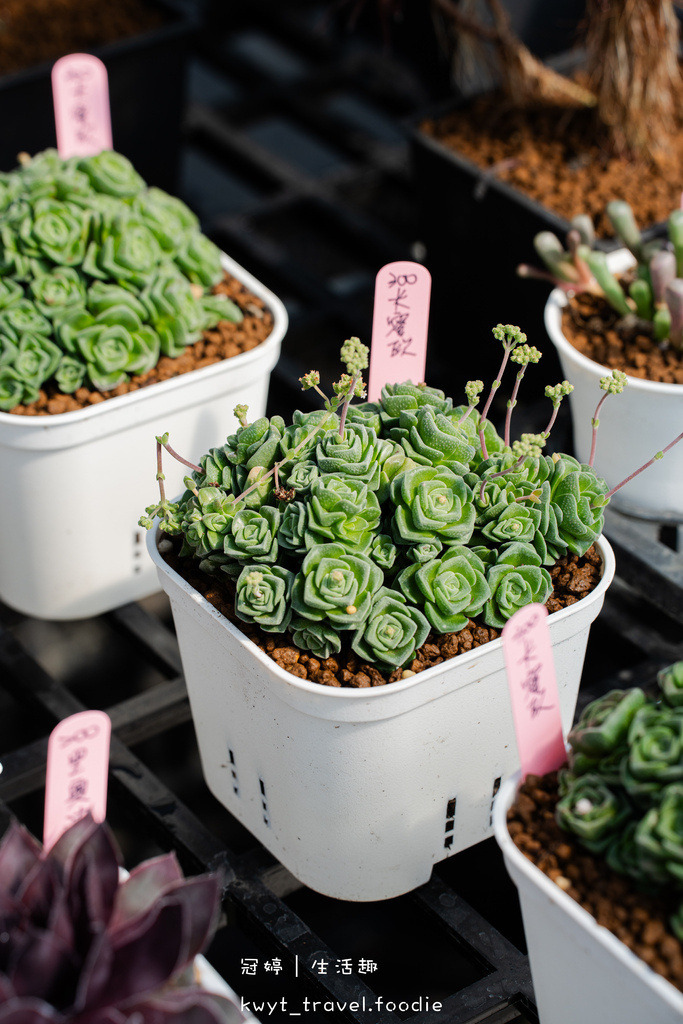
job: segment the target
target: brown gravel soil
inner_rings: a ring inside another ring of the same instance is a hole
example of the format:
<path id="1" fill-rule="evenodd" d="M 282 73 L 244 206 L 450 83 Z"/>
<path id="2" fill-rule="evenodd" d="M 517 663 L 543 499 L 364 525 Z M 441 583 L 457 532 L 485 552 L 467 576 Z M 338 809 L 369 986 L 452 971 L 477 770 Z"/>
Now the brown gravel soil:
<path id="1" fill-rule="evenodd" d="M 647 325 L 639 321 L 625 329 L 622 325 L 617 314 L 604 298 L 586 294 L 571 297 L 562 314 L 562 326 L 566 339 L 583 355 L 608 368 L 620 370 L 633 377 L 666 383 L 683 384 L 683 354 L 670 347 L 662 349 L 647 331 Z"/>
<path id="2" fill-rule="evenodd" d="M 95 47 L 149 31 L 161 24 L 163 20 L 159 12 L 142 0 L 118 0 L 114 3 L 106 3 L 101 0 L 3 0 L 0 10 L 0 74 L 18 71 L 72 52 L 89 52 Z"/>
<path id="3" fill-rule="evenodd" d="M 683 132 L 680 128 L 670 139 L 655 171 L 651 163 L 610 156 L 598 145 L 593 143 L 593 115 L 590 111 L 552 108 L 525 111 L 513 110 L 500 95 L 491 94 L 478 99 L 438 120 L 427 120 L 420 126 L 423 132 L 567 220 L 580 213 L 591 214 L 600 237 L 611 237 L 613 233 L 604 213 L 607 203 L 615 199 L 627 200 L 632 207 L 638 224 L 645 227 L 664 221 L 680 204 L 683 151 Z"/>
<path id="4" fill-rule="evenodd" d="M 321 660 L 294 646 L 287 635 L 275 635 L 238 619 L 234 612 L 234 582 L 222 574 L 208 575 L 198 570 L 196 561 L 189 557 L 180 559 L 173 549 L 163 555 L 168 564 L 282 668 L 301 679 L 308 679 L 327 686 L 364 688 L 383 685 L 413 676 L 418 672 L 478 647 L 498 637 L 500 632 L 480 622 L 470 619 L 467 627 L 459 632 L 440 635 L 430 634 L 412 662 L 404 669 L 399 668 L 388 674 L 362 662 L 346 643 L 338 655 Z M 550 571 L 555 590 L 546 603 L 550 613 L 569 606 L 591 592 L 599 582 L 601 559 L 593 545 L 583 557 L 568 555 L 559 560 Z"/>
<path id="5" fill-rule="evenodd" d="M 673 902 L 665 896 L 654 897 L 637 890 L 635 882 L 612 871 L 601 858 L 592 856 L 569 834 L 560 829 L 555 820 L 555 806 L 558 800 L 557 772 L 541 777 L 529 775 L 520 790 L 516 802 L 508 812 L 508 829 L 516 845 L 524 855 L 595 918 L 599 924 L 609 929 L 655 971 L 683 992 L 683 946 L 667 925 Z"/>
<path id="6" fill-rule="evenodd" d="M 40 392 L 38 400 L 28 405 L 18 405 L 9 412 L 18 415 L 42 416 L 75 411 L 221 361 L 254 348 L 267 339 L 273 328 L 273 316 L 261 299 L 254 295 L 240 282 L 226 273 L 223 280 L 212 289 L 215 294 L 227 294 L 242 310 L 245 319 L 237 325 L 224 320 L 213 329 L 205 331 L 201 340 L 188 346 L 181 356 L 174 358 L 162 356 L 156 366 L 145 374 L 132 377 L 129 381 L 108 392 L 102 392 L 81 387 L 72 396 L 61 393 L 55 382 L 48 382 Z"/>

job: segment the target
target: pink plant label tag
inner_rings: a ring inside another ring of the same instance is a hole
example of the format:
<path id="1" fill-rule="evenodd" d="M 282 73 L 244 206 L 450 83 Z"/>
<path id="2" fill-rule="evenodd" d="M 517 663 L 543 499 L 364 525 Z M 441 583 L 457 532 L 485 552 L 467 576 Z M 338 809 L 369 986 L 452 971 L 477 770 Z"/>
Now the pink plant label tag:
<path id="1" fill-rule="evenodd" d="M 377 275 L 376 279 L 368 389 L 368 401 L 377 401 L 380 397 L 382 387 L 386 384 L 400 383 L 409 380 L 416 384 L 423 381 L 425 373 L 431 285 L 431 275 L 424 266 L 410 261 L 397 261 L 384 266 Z"/>
<path id="2" fill-rule="evenodd" d="M 88 710 L 63 719 L 51 733 L 48 745 L 43 848 L 48 851 L 67 828 L 90 812 L 96 822 L 104 821 L 106 814 L 107 789 L 111 722 L 107 714 L 97 710 Z"/>
<path id="3" fill-rule="evenodd" d="M 70 54 L 59 59 L 52 68 L 52 86 L 58 151 L 63 160 L 75 156 L 90 156 L 112 148 L 112 140 L 107 71 L 101 60 L 90 54 Z"/>
<path id="4" fill-rule="evenodd" d="M 522 608 L 509 619 L 502 632 L 503 646 L 518 749 L 523 777 L 529 774 L 543 775 L 559 768 L 566 761 L 566 755 L 551 642 L 547 621 L 548 610 L 542 604 L 533 604 Z"/>

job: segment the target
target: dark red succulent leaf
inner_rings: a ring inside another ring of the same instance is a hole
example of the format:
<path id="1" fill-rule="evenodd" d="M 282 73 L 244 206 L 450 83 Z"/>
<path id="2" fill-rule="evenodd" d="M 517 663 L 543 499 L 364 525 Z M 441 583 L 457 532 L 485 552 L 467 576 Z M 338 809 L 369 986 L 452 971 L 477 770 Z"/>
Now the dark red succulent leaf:
<path id="1" fill-rule="evenodd" d="M 15 820 L 12 820 L 0 843 L 0 875 L 4 891 L 13 895 L 22 884 L 26 876 L 34 865 L 41 859 L 42 853 L 41 847 L 26 829 Z"/>
<path id="2" fill-rule="evenodd" d="M 119 882 L 119 854 L 109 830 L 104 824 L 96 824 L 79 845 L 73 849 L 66 868 L 66 885 L 68 890 L 71 913 L 75 931 L 75 944 L 84 958 L 87 954 L 93 932 L 98 932 L 109 923 Z"/>
<path id="3" fill-rule="evenodd" d="M 12 997 L 16 995 L 14 988 L 9 979 L 4 973 L 0 973 L 0 1007 Z"/>
<path id="4" fill-rule="evenodd" d="M 98 998 L 109 982 L 114 957 L 109 934 L 103 926 L 98 932 L 93 935 L 91 944 L 82 966 L 73 1006 L 76 1015 L 90 1007 L 99 1007 L 103 1005 L 103 1001 Z"/>
<path id="5" fill-rule="evenodd" d="M 26 931 L 24 942 L 13 958 L 8 976 L 18 996 L 30 996 L 42 999 L 59 1008 L 72 1003 L 80 965 L 71 947 L 65 944 L 53 934 L 37 928 L 32 928 Z"/>
<path id="6" fill-rule="evenodd" d="M 0 1005 L 0 1024 L 67 1024 L 64 1016 L 42 1000 L 28 997 L 13 998 Z"/>
<path id="7" fill-rule="evenodd" d="M 169 853 L 149 860 L 132 870 L 128 879 L 119 885 L 109 926 L 112 934 L 149 910 L 162 897 L 169 886 L 176 882 L 183 881 L 183 874 L 175 854 Z"/>
<path id="8" fill-rule="evenodd" d="M 182 989 L 162 994 L 130 1008 L 141 1017 L 141 1024 L 243 1024 L 245 1018 L 236 1005 L 225 999 L 197 989 Z"/>
<path id="9" fill-rule="evenodd" d="M 48 857 L 35 863 L 26 876 L 23 883 L 17 891 L 17 898 L 21 901 L 35 926 L 47 927 L 54 902 L 63 887 L 61 868 L 52 860 Z"/>
<path id="10" fill-rule="evenodd" d="M 130 934 L 126 943 L 114 949 L 109 980 L 93 1002 L 93 1008 L 110 1004 L 121 1005 L 153 992 L 174 976 L 181 965 L 182 954 L 186 943 L 182 905 L 176 904 L 161 905 L 153 911 L 153 915 L 145 920 L 146 927 L 134 935 Z"/>
<path id="11" fill-rule="evenodd" d="M 217 874 L 208 874 L 187 879 L 171 887 L 164 899 L 177 901 L 183 908 L 186 944 L 182 956 L 182 961 L 178 966 L 182 968 L 207 946 L 216 930 L 220 909 L 221 877 Z"/>

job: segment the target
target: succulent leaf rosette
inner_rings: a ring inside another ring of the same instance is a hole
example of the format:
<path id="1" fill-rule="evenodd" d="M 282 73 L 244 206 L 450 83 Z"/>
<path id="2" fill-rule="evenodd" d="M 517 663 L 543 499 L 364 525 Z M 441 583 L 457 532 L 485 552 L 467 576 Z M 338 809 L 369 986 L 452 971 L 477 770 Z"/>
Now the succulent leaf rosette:
<path id="1" fill-rule="evenodd" d="M 220 903 L 221 878 L 215 874 L 184 878 L 173 853 L 140 864 L 124 882 L 119 879 L 120 854 L 106 825 L 93 823 L 89 815 L 72 825 L 46 854 L 25 829 L 13 821 L 0 844 L 0 876 L 3 880 L 0 910 L 0 1023 L 18 1024 L 85 1024 L 136 1021 L 160 1024 L 191 1020 L 199 1024 L 225 1024 L 231 1017 L 231 1004 L 200 989 L 186 976 L 195 956 L 205 947 L 215 931 Z"/>
<path id="2" fill-rule="evenodd" d="M 223 320 L 239 322 L 243 314 L 226 296 L 209 294 L 222 275 L 219 249 L 200 233 L 196 216 L 179 200 L 145 184 L 126 158 L 109 150 L 92 157 L 62 160 L 54 150 L 39 154 L 5 177 L 0 194 L 0 313 L 1 365 L 6 368 L 0 388 L 0 411 L 37 400 L 39 389 L 48 381 L 64 393 L 72 393 L 83 384 L 106 392 L 155 366 L 161 354 L 176 357 L 201 336 L 201 332 Z M 49 358 L 39 358 L 35 342 L 19 347 L 23 337 L 44 338 Z"/>
<path id="3" fill-rule="evenodd" d="M 616 872 L 629 876 L 648 891 L 661 894 L 671 907 L 670 928 L 683 942 L 683 708 L 667 704 L 667 681 L 682 677 L 683 662 L 679 662 L 658 673 L 659 695 L 650 696 L 640 688 L 612 691 L 588 705 L 569 736 L 570 770 L 560 773 L 562 797 L 555 808 L 558 825 L 575 835 L 592 852 L 604 854 L 608 865 Z"/>
<path id="4" fill-rule="evenodd" d="M 545 455 L 542 451 L 548 431 L 508 443 L 475 406 L 482 382 L 469 382 L 465 390 L 472 404 L 456 409 L 442 391 L 409 381 L 385 386 L 378 402 L 353 404 L 352 398 L 364 398 L 361 370 L 367 366 L 367 352 L 358 339 L 349 339 L 341 350 L 347 368 L 329 399 L 320 388 L 320 374 L 312 370 L 301 378 L 303 390 L 315 389 L 324 399 L 324 409 L 294 413 L 290 424 L 277 415 L 249 421 L 245 405 L 234 409 L 240 425 L 222 445 L 201 456 L 177 508 L 161 497 L 140 521 L 145 525 L 160 514 L 166 533 L 184 535 L 180 556 L 194 555 L 203 571 L 236 579 L 243 616 L 249 586 L 276 588 L 283 604 L 267 623 L 268 631 L 285 633 L 298 647 L 324 659 L 345 649 L 384 671 L 403 669 L 426 640 L 425 628 L 438 636 L 463 630 L 471 619 L 499 630 L 521 606 L 547 602 L 554 588 L 548 567 L 567 554 L 583 555 L 594 541 L 606 499 L 606 486 L 591 469 L 564 455 Z M 118 295 L 94 284 L 101 303 L 96 316 L 104 315 L 106 300 L 118 306 Z M 524 337 L 516 328 L 499 328 L 505 345 L 521 344 Z M 285 587 L 269 582 L 277 567 L 292 575 Z M 558 405 L 565 386 L 552 389 L 554 411 Z M 69 313 L 62 328 L 67 335 L 75 321 Z"/>

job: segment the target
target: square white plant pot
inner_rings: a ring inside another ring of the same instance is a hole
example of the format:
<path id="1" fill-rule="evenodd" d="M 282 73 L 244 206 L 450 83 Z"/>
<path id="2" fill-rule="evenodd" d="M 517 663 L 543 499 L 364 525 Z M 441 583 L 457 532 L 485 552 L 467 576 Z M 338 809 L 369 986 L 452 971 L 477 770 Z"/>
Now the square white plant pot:
<path id="1" fill-rule="evenodd" d="M 144 532 L 137 520 L 157 496 L 155 436 L 168 431 L 173 449 L 193 461 L 240 426 L 232 413 L 236 403 L 248 403 L 251 420 L 265 414 L 270 373 L 278 359 L 288 317 L 280 300 L 231 258 L 223 254 L 223 268 L 263 300 L 275 318 L 272 333 L 261 345 L 234 357 L 83 409 L 51 416 L 29 417 L 0 412 L 0 477 L 3 486 L 0 507 L 0 599 L 14 609 L 39 618 L 64 620 L 92 616 L 158 591 L 157 574 L 144 553 Z M 166 488 L 170 495 L 182 490 L 187 468 L 169 457 L 165 458 Z"/>
<path id="2" fill-rule="evenodd" d="M 520 767 L 500 638 L 402 681 L 370 689 L 336 688 L 297 678 L 277 665 L 162 560 L 152 530 L 147 544 L 172 607 L 205 780 L 213 794 L 299 881 L 328 896 L 359 901 L 392 898 L 428 881 L 434 864 L 491 836 L 492 801 L 499 784 Z M 603 562 L 602 580 L 589 596 L 548 617 L 555 659 L 565 735 L 572 723 L 590 625 L 597 615 L 614 572 L 614 555 L 603 538 L 598 545 Z"/>

